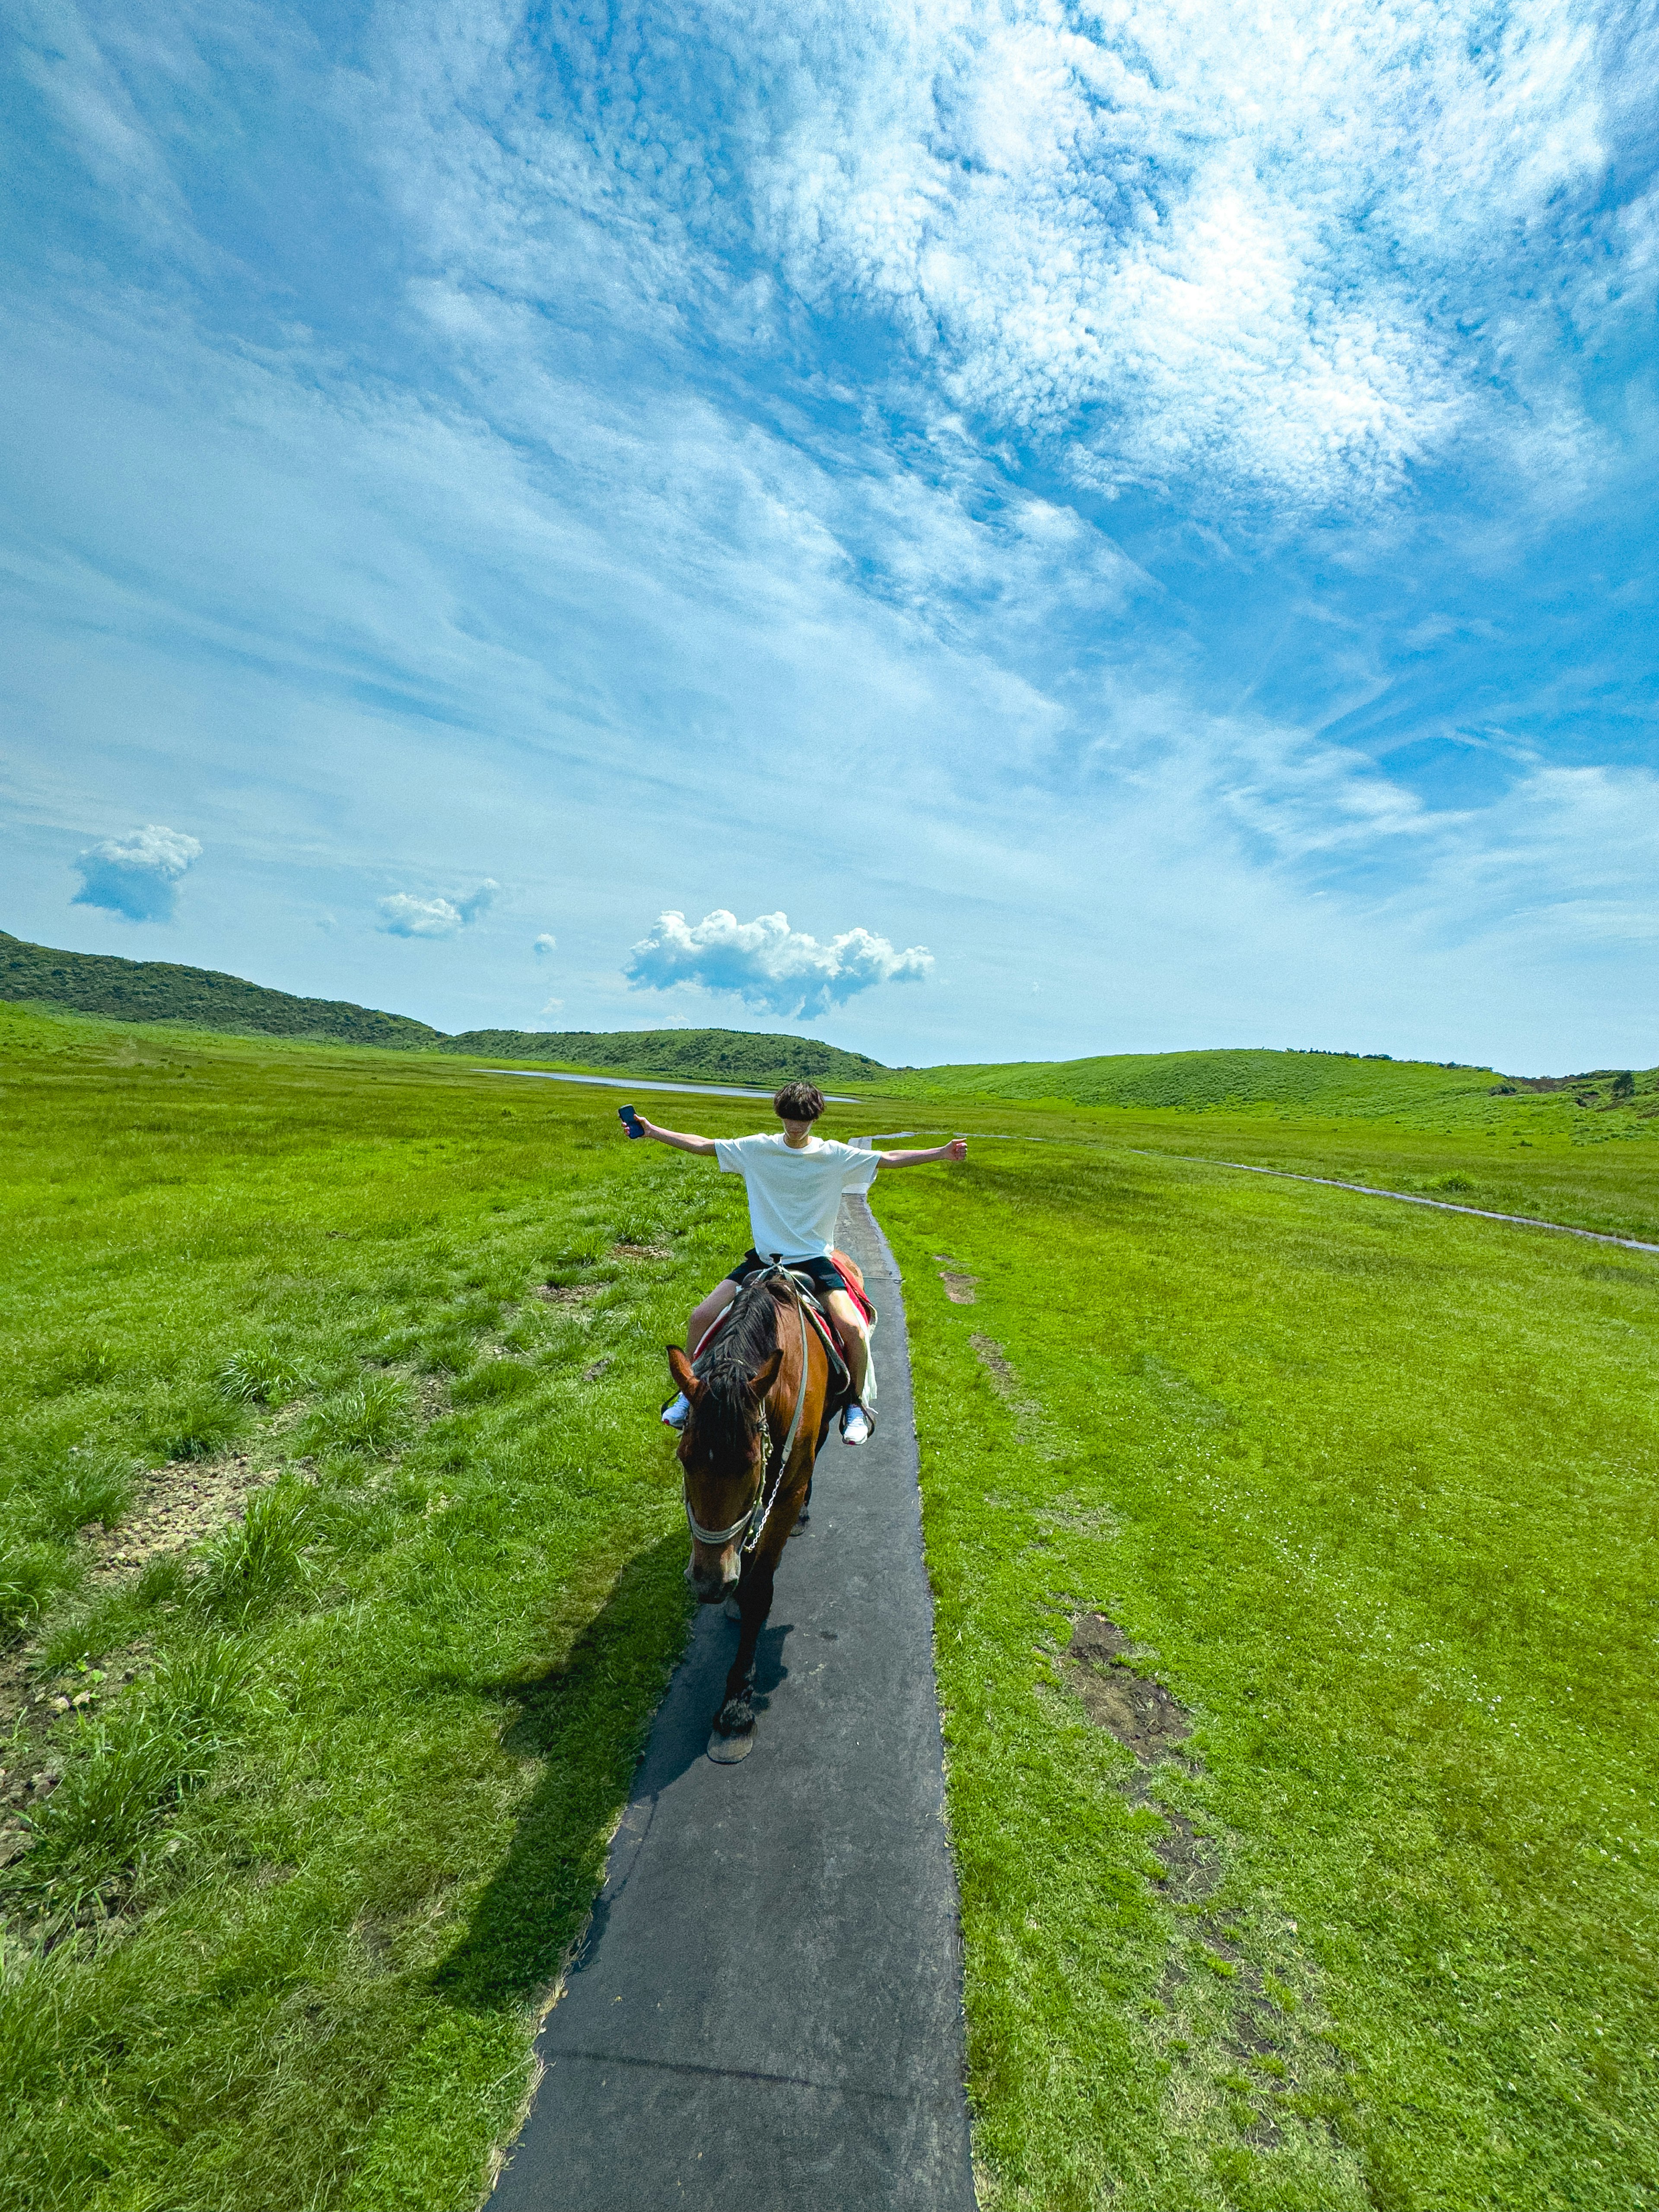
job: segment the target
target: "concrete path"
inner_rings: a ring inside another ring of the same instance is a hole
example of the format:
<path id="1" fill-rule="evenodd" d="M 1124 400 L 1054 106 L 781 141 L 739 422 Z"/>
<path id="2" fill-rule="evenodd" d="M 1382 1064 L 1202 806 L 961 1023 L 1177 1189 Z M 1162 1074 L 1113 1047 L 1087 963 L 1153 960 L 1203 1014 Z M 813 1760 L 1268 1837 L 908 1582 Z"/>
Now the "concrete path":
<path id="1" fill-rule="evenodd" d="M 879 1433 L 870 1445 L 850 1452 L 832 1435 L 820 1459 L 809 1528 L 787 1545 L 759 1659 L 757 1748 L 741 1765 L 716 1766 L 703 1752 L 738 1632 L 715 1608 L 704 1609 L 655 1723 L 586 1940 L 537 2045 L 545 2072 L 528 2122 L 490 2202 L 490 2212 L 653 2212 L 672 2204 L 705 2212 L 974 2212 L 965 2103 L 957 1898 L 943 1820 L 941 1747 L 931 1651 L 931 1600 L 922 1565 L 908 1358 L 898 1275 L 863 1200 L 844 1208 L 841 1241 L 866 1269 L 878 1308 Z"/>

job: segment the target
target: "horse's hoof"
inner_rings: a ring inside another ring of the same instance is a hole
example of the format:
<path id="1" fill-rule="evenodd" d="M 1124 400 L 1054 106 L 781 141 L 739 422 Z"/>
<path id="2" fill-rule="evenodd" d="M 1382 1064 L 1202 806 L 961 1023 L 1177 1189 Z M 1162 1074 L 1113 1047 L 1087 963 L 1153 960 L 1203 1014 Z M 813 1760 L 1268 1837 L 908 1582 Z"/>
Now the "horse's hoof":
<path id="1" fill-rule="evenodd" d="M 725 1601 L 723 1609 L 725 1617 L 728 1621 L 738 1622 L 741 1618 L 741 1610 L 738 1599 L 733 1595 L 728 1595 Z"/>
<path id="2" fill-rule="evenodd" d="M 720 1764 L 735 1764 L 747 1757 L 754 1747 L 754 1734 L 752 1729 L 739 1735 L 722 1735 L 717 1729 L 711 1732 L 707 1748 L 707 1754 L 713 1762 Z"/>
<path id="3" fill-rule="evenodd" d="M 810 1514 L 804 1509 L 798 1515 L 794 1524 L 790 1532 L 792 1537 L 805 1530 L 810 1523 Z"/>

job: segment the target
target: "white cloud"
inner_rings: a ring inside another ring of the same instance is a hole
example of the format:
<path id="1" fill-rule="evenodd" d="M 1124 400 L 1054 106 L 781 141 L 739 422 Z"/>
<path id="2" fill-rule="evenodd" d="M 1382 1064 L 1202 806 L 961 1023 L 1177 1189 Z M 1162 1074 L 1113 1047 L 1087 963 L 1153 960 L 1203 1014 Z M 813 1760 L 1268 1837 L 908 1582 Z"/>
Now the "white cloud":
<path id="1" fill-rule="evenodd" d="M 177 883 L 204 850 L 197 839 L 160 825 L 149 825 L 122 839 L 107 840 L 80 854 L 76 864 L 82 880 L 71 902 L 118 914 L 132 921 L 168 921 L 174 913 Z"/>
<path id="2" fill-rule="evenodd" d="M 543 933 L 533 940 L 532 950 L 538 957 L 544 957 L 551 954 L 556 950 L 556 939 L 551 933 Z"/>
<path id="3" fill-rule="evenodd" d="M 471 926 L 492 903 L 499 885 L 487 878 L 475 891 L 453 902 L 441 896 L 424 901 L 407 893 L 385 896 L 378 902 L 380 928 L 387 933 L 404 937 L 447 938 Z"/>
<path id="4" fill-rule="evenodd" d="M 717 7 L 696 16 L 699 70 L 674 7 L 623 8 L 631 31 L 588 46 L 568 14 L 538 41 L 514 6 L 433 4 L 383 58 L 380 142 L 405 207 L 446 275 L 422 293 L 423 312 L 469 350 L 497 338 L 507 302 L 602 296 L 617 324 L 674 346 L 688 326 L 733 350 L 797 348 L 802 313 L 883 319 L 900 342 L 879 349 L 888 394 L 967 443 L 1060 440 L 1075 476 L 1101 489 L 1183 485 L 1189 503 L 1362 507 L 1396 495 L 1415 463 L 1472 442 L 1522 449 L 1549 483 L 1595 445 L 1559 335 L 1559 298 L 1538 279 L 1540 258 L 1556 258 L 1578 313 L 1624 313 L 1611 269 L 1642 259 L 1642 234 L 1597 205 L 1618 138 L 1644 129 L 1619 106 L 1638 31 L 1553 0 L 1402 0 L 1389 9 L 1305 0 L 1245 15 L 1208 0 L 1120 0 L 1099 10 L 951 0 L 912 11 L 878 0 L 805 16 Z M 582 86 L 580 111 L 562 106 L 560 81 Z"/>
<path id="5" fill-rule="evenodd" d="M 893 313 L 951 402 L 1000 434 L 1064 433 L 1080 472 L 1105 487 L 1187 481 L 1300 507 L 1388 496 L 1411 465 L 1498 409 L 1495 362 L 1526 374 L 1528 337 L 1551 342 L 1532 306 L 1540 230 L 1606 171 L 1601 73 L 1613 42 L 1549 0 L 1521 0 L 1496 21 L 1482 0 L 1409 0 L 1384 10 L 1305 0 L 1250 15 L 1204 4 L 1120 4 L 1086 18 L 1042 6 L 992 11 L 961 0 L 916 21 L 872 8 L 807 66 L 768 126 L 750 168 L 758 226 L 804 296 L 818 307 L 847 298 Z M 1446 309 L 1453 299 L 1468 334 L 1483 318 L 1503 327 L 1458 337 Z"/>
<path id="6" fill-rule="evenodd" d="M 664 989 L 685 983 L 738 996 L 747 1003 L 781 1016 L 812 1018 L 880 982 L 921 980 L 933 970 L 934 957 L 923 946 L 898 951 L 885 939 L 857 927 L 823 943 L 806 933 L 790 930 L 787 915 L 779 911 L 742 924 L 729 910 L 715 909 L 693 927 L 678 910 L 663 912 L 650 935 L 634 946 L 625 973 L 633 988 Z"/>

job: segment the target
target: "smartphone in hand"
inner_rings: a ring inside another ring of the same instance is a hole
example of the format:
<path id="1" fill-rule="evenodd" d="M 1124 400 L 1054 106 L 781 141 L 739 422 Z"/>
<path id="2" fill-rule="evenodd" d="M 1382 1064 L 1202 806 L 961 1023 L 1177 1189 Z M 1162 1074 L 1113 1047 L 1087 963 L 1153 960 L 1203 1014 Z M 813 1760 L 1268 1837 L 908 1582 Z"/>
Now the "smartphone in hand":
<path id="1" fill-rule="evenodd" d="M 644 1127 L 632 1104 L 626 1104 L 617 1109 L 619 1117 L 623 1122 L 629 1139 L 642 1138 L 645 1133 Z"/>

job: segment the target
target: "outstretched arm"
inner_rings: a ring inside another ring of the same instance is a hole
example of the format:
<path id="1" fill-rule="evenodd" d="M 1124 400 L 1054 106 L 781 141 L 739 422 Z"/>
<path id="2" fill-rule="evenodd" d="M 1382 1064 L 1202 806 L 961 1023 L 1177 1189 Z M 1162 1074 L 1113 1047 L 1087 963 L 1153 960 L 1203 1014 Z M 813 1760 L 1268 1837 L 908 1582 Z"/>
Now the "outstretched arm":
<path id="1" fill-rule="evenodd" d="M 652 1124 L 642 1117 L 639 1117 L 645 1137 L 660 1141 L 672 1147 L 696 1156 L 714 1157 L 716 1151 L 716 1141 L 702 1136 L 673 1132 Z"/>
<path id="2" fill-rule="evenodd" d="M 877 1155 L 883 1168 L 901 1168 L 936 1162 L 960 1164 L 965 1160 L 967 1146 L 965 1139 L 956 1138 L 935 1148 L 899 1152 L 884 1152 Z"/>

